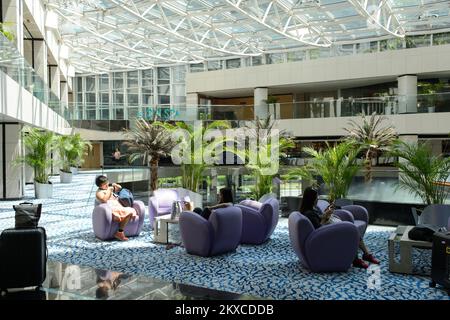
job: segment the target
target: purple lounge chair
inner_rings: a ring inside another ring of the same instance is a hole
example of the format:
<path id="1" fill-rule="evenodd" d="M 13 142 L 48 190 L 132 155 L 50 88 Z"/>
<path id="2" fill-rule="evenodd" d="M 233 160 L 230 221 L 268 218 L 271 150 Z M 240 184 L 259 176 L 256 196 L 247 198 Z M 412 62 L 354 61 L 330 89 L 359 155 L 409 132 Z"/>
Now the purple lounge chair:
<path id="1" fill-rule="evenodd" d="M 343 272 L 348 270 L 352 263 L 357 253 L 359 238 L 359 233 L 357 227 L 353 224 L 347 221 L 326 225 L 315 230 L 309 219 L 304 216 L 298 211 L 295 211 L 290 214 L 288 223 L 290 242 L 295 252 L 299 258 L 303 266 L 314 272 Z"/>
<path id="2" fill-rule="evenodd" d="M 364 236 L 368 225 L 369 217 L 367 209 L 362 206 L 358 205 L 347 205 L 340 208 L 342 209 L 337 209 L 333 212 L 338 216 L 344 221 L 348 221 L 354 223 L 358 229 L 360 234 L 361 240 Z M 317 206 L 323 212 L 329 205 L 328 201 L 323 200 L 319 200 Z"/>
<path id="3" fill-rule="evenodd" d="M 221 254 L 235 250 L 238 246 L 241 240 L 242 224 L 242 214 L 241 209 L 235 206 L 228 207 L 213 210 L 208 220 L 196 213 L 188 211 L 182 212 L 179 219 L 179 224 L 182 241 L 186 249 L 187 253 L 200 256 L 207 257 Z"/>
<path id="4" fill-rule="evenodd" d="M 153 230 L 153 225 L 155 217 L 162 215 L 169 214 L 171 213 L 172 206 L 173 202 L 179 200 L 179 196 L 177 191 L 172 189 L 158 189 L 154 191 L 154 195 L 149 198 L 149 206 L 148 204 L 149 211 L 150 225 Z"/>
<path id="5" fill-rule="evenodd" d="M 112 214 L 111 209 L 107 203 L 103 203 L 95 206 L 92 216 L 92 222 L 95 236 L 102 240 L 106 240 L 113 239 L 114 235 L 117 231 L 119 226 L 118 222 L 112 220 Z M 138 216 L 135 220 L 130 220 L 126 226 L 124 230 L 125 235 L 130 237 L 139 235 L 142 229 L 144 221 L 145 215 L 145 207 L 143 201 L 134 201 L 133 206 L 137 212 Z"/>
<path id="6" fill-rule="evenodd" d="M 269 239 L 277 225 L 279 217 L 279 203 L 277 199 L 271 198 L 262 203 L 250 200 L 245 200 L 236 206 L 242 209 L 242 229 L 241 244 L 259 244 L 263 243 Z"/>

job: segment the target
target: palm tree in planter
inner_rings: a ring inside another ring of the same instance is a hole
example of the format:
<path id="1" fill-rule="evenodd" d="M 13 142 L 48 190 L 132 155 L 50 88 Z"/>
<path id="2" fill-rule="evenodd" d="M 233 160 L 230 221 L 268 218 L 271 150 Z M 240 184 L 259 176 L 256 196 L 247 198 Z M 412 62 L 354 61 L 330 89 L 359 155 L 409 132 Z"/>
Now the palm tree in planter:
<path id="1" fill-rule="evenodd" d="M 33 168 L 34 172 L 35 192 L 35 198 L 52 198 L 52 185 L 49 179 L 50 174 L 49 172 L 53 162 L 50 156 L 51 152 L 55 149 L 55 137 L 53 133 L 48 131 L 43 131 L 37 128 L 33 128 L 25 127 L 23 130 L 24 133 L 23 140 L 26 151 L 25 156 L 18 158 L 15 163 L 18 165 L 24 163 Z"/>
<path id="2" fill-rule="evenodd" d="M 74 168 L 82 165 L 84 161 L 84 157 L 87 153 L 92 147 L 91 143 L 83 139 L 79 133 L 78 134 L 63 136 L 59 136 L 57 139 L 57 147 L 59 155 L 60 161 L 62 167 L 60 171 L 60 175 L 61 183 L 70 183 L 72 180 L 72 176 L 74 172 Z"/>
<path id="3" fill-rule="evenodd" d="M 392 144 L 397 139 L 397 134 L 394 128 L 390 126 L 382 126 L 383 121 L 387 120 L 387 118 L 383 116 L 379 116 L 374 112 L 368 120 L 363 113 L 362 118 L 362 125 L 352 120 L 348 124 L 352 127 L 343 129 L 349 133 L 347 140 L 352 144 L 358 147 L 364 154 L 365 178 L 365 182 L 372 182 L 372 159 L 382 152 L 387 151 Z"/>
<path id="4" fill-rule="evenodd" d="M 273 180 L 277 174 L 271 172 L 275 166 L 278 172 L 279 161 L 279 157 L 285 156 L 285 152 L 289 149 L 295 146 L 294 142 L 284 130 L 276 131 L 276 120 L 275 122 L 269 114 L 269 117 L 264 119 L 257 118 L 253 123 L 253 121 L 246 125 L 243 132 L 248 138 L 246 142 L 246 148 L 242 148 L 238 147 L 234 152 L 246 163 L 246 168 L 255 179 L 255 184 L 252 188 L 252 197 L 257 200 L 264 195 L 273 191 Z M 274 153 L 278 153 L 277 163 L 267 163 L 266 159 L 273 159 Z M 272 140 L 278 136 L 278 146 L 274 145 Z M 252 143 L 256 143 L 256 146 L 251 146 Z M 253 162 L 249 160 L 253 158 Z"/>
<path id="5" fill-rule="evenodd" d="M 336 199 L 344 198 L 347 196 L 352 180 L 360 168 L 356 161 L 358 150 L 354 145 L 348 142 L 344 142 L 332 147 L 327 142 L 327 149 L 317 151 L 312 148 L 304 148 L 303 151 L 313 157 L 307 164 L 299 168 L 296 168 L 289 171 L 289 177 L 299 176 L 305 180 L 310 181 L 317 186 L 316 176 L 321 176 L 328 189 L 328 201 L 333 204 Z"/>
<path id="6" fill-rule="evenodd" d="M 182 129 L 186 136 L 182 136 L 178 140 L 179 145 L 184 152 L 188 152 L 188 155 L 189 161 L 184 161 L 180 164 L 182 173 L 182 187 L 192 191 L 198 193 L 200 184 L 202 180 L 205 170 L 214 165 L 208 164 L 204 161 L 204 152 L 208 150 L 214 150 L 219 146 L 223 145 L 227 140 L 223 136 L 215 138 L 212 142 L 203 138 L 210 130 L 221 130 L 230 129 L 231 127 L 228 121 L 220 120 L 210 122 L 208 125 L 195 127 L 195 126 L 182 122 L 178 122 L 174 125 L 167 123 L 157 123 L 160 125 L 174 133 L 179 129 Z M 201 146 L 201 153 L 196 148 L 196 144 Z M 222 157 L 218 153 L 217 157 Z"/>
<path id="7" fill-rule="evenodd" d="M 149 189 L 151 194 L 157 189 L 158 173 L 158 165 L 160 158 L 169 156 L 176 143 L 172 138 L 171 132 L 161 125 L 156 122 L 151 123 L 143 119 L 138 119 L 132 129 L 125 129 L 124 131 L 128 141 L 124 141 L 124 145 L 128 147 L 130 154 L 128 158 L 130 163 L 138 159 L 142 159 L 143 163 L 149 166 L 151 175 Z"/>
<path id="8" fill-rule="evenodd" d="M 72 174 L 77 174 L 78 167 L 82 166 L 88 153 L 92 150 L 92 144 L 88 141 L 82 138 L 80 134 L 78 133 L 70 136 L 69 140 L 71 147 L 68 153 L 68 161 Z"/>
<path id="9" fill-rule="evenodd" d="M 445 158 L 441 155 L 437 156 L 433 155 L 429 146 L 424 143 L 414 143 L 412 144 L 400 141 L 396 141 L 391 150 L 390 155 L 398 158 L 396 165 L 400 171 L 398 188 L 406 190 L 422 199 L 423 203 L 427 205 L 434 204 L 443 204 L 449 195 L 449 189 L 445 184 L 450 172 L 450 158 Z"/>

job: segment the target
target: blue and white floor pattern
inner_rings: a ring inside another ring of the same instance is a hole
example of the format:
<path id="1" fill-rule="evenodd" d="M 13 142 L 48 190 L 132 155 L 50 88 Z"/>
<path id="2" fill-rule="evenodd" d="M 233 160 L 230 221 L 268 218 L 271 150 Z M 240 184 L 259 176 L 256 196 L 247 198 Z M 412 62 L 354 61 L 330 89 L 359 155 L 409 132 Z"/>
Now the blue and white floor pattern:
<path id="1" fill-rule="evenodd" d="M 235 252 L 215 257 L 205 258 L 190 255 L 180 246 L 167 251 L 165 246 L 152 243 L 152 234 L 147 217 L 141 235 L 126 242 L 112 241 L 104 242 L 95 238 L 92 228 L 91 216 L 96 188 L 93 184 L 95 173 L 84 173 L 74 176 L 72 184 L 59 184 L 59 177 L 52 177 L 54 188 L 53 199 L 34 200 L 33 185 L 27 185 L 25 200 L 44 204 L 40 225 L 47 229 L 49 259 L 66 263 L 117 271 L 214 289 L 266 298 L 279 299 L 350 299 L 449 300 L 448 294 L 444 290 L 429 287 L 429 277 L 425 276 L 396 274 L 388 272 L 388 255 L 387 246 L 389 235 L 394 229 L 390 227 L 369 226 L 365 239 L 368 246 L 382 262 L 380 268 L 370 271 L 352 268 L 346 273 L 315 274 L 303 269 L 290 244 L 286 219 L 282 217 L 270 241 L 260 246 L 242 245 Z M 14 227 L 14 213 L 12 205 L 25 201 L 0 201 L 0 230 Z M 430 251 L 417 250 L 414 255 L 414 263 L 418 272 L 426 273 L 430 271 Z"/>

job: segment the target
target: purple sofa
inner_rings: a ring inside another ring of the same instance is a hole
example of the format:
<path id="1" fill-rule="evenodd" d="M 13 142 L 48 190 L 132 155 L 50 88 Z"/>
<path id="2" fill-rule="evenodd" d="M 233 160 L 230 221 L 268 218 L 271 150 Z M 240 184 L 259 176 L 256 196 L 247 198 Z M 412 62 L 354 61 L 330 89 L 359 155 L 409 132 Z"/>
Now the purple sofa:
<path id="1" fill-rule="evenodd" d="M 357 253 L 359 238 L 359 232 L 356 226 L 349 222 L 342 222 L 326 225 L 315 230 L 309 219 L 304 216 L 298 211 L 295 211 L 290 214 L 288 224 L 290 241 L 293 248 L 300 260 L 303 266 L 314 272 L 340 272 L 347 271 L 351 265 Z"/>
<path id="2" fill-rule="evenodd" d="M 179 219 L 179 223 L 181 238 L 187 253 L 200 256 L 207 257 L 233 251 L 237 248 L 241 240 L 242 224 L 242 214 L 241 209 L 235 206 L 223 208 L 213 210 L 208 221 L 196 213 L 188 211 L 182 212 Z"/>
<path id="3" fill-rule="evenodd" d="M 113 239 L 114 235 L 117 231 L 119 226 L 118 222 L 112 221 L 112 214 L 111 209 L 108 204 L 104 203 L 98 204 L 98 206 L 96 201 L 96 205 L 94 208 L 92 216 L 92 222 L 95 236 L 102 240 L 106 240 Z M 135 220 L 131 220 L 125 227 L 124 232 L 126 236 L 138 236 L 142 229 L 144 221 L 145 215 L 145 207 L 143 201 L 134 201 L 133 206 L 136 210 L 138 216 Z"/>
<path id="4" fill-rule="evenodd" d="M 172 189 L 158 189 L 154 191 L 154 195 L 149 198 L 149 206 L 148 204 L 149 211 L 150 225 L 153 230 L 153 225 L 155 217 L 162 215 L 169 214 L 171 213 L 172 206 L 173 202 L 179 200 L 179 196 L 177 191 Z"/>
<path id="5" fill-rule="evenodd" d="M 241 244 L 259 244 L 263 243 L 269 239 L 277 225 L 279 217 L 279 203 L 277 199 L 271 198 L 262 203 L 256 201 L 248 200 L 243 200 L 237 205 L 242 211 L 242 229 Z"/>
<path id="6" fill-rule="evenodd" d="M 342 209 L 336 209 L 334 213 L 338 216 L 344 221 L 352 222 L 358 228 L 360 235 L 361 240 L 364 236 L 368 225 L 369 217 L 367 209 L 362 206 L 358 205 L 347 205 L 340 208 Z M 322 212 L 329 206 L 328 202 L 324 200 L 319 200 L 317 206 Z"/>

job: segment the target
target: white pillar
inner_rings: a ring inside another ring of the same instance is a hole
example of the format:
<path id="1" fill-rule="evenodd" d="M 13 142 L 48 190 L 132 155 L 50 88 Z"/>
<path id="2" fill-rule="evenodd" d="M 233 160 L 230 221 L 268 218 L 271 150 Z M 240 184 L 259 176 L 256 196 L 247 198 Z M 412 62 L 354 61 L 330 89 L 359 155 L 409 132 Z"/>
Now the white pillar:
<path id="1" fill-rule="evenodd" d="M 45 41 L 41 40 L 33 40 L 34 44 L 33 46 L 34 50 L 33 55 L 34 59 L 34 63 L 33 67 L 36 72 L 46 84 L 48 81 L 48 76 L 47 53 L 47 47 Z"/>
<path id="2" fill-rule="evenodd" d="M 50 67 L 49 65 L 50 79 L 49 87 L 50 87 L 52 92 L 59 98 L 61 97 L 61 88 L 60 84 L 61 80 L 59 67 L 57 66 L 51 65 Z"/>
<path id="3" fill-rule="evenodd" d="M 62 110 L 61 110 L 65 115 L 65 111 L 69 112 L 68 106 L 69 100 L 69 96 L 68 94 L 69 90 L 68 83 L 65 81 L 61 81 L 60 84 L 60 97 Z"/>
<path id="4" fill-rule="evenodd" d="M 1 1 L 3 16 L 3 23 L 7 24 L 6 29 L 12 33 L 13 33 L 15 38 L 14 41 L 19 52 L 23 55 L 24 48 L 23 33 L 23 4 L 22 0 L 4 0 Z"/>
<path id="5" fill-rule="evenodd" d="M 417 112 L 417 75 L 404 75 L 397 78 L 398 82 L 398 88 L 399 102 L 398 113 L 413 113 Z"/>
<path id="6" fill-rule="evenodd" d="M 23 150 L 22 145 L 21 133 L 22 125 L 13 123 L 1 123 L 0 128 L 0 199 L 13 199 L 22 198 L 24 195 L 24 190 L 23 165 L 18 166 L 13 164 L 14 160 L 22 155 Z"/>
<path id="7" fill-rule="evenodd" d="M 268 98 L 268 88 L 255 88 L 254 91 L 254 114 L 255 120 L 258 116 L 258 118 L 263 119 L 267 118 L 269 115 L 268 107 L 266 102 Z"/>

